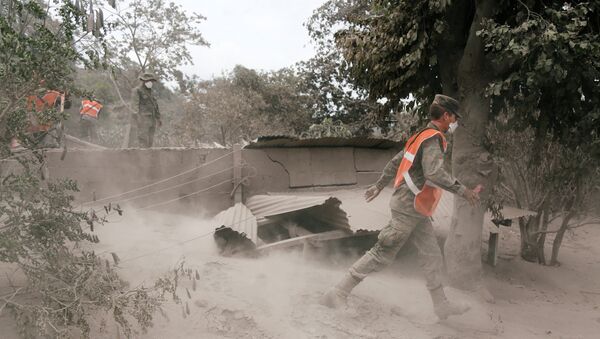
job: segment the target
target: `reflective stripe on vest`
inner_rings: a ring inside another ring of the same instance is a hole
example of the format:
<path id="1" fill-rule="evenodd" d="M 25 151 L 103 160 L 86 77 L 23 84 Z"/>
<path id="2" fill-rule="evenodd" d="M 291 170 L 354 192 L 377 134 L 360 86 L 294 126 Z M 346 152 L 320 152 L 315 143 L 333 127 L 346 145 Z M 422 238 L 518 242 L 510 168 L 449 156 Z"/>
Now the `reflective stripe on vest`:
<path id="1" fill-rule="evenodd" d="M 419 150 L 422 143 L 426 140 L 439 135 L 442 141 L 442 148 L 445 153 L 447 145 L 444 135 L 439 131 L 432 128 L 428 128 L 414 135 L 408 140 L 404 149 L 404 154 L 400 164 L 398 170 L 395 180 L 394 187 L 398 188 L 404 181 L 407 186 L 415 195 L 414 206 L 415 210 L 421 214 L 427 216 L 431 216 L 436 208 L 443 191 L 430 181 L 426 181 L 423 187 L 419 189 L 410 176 L 409 171 L 412 165 L 416 155 Z"/>
<path id="2" fill-rule="evenodd" d="M 103 106 L 99 103 L 95 101 L 87 100 L 83 100 L 82 103 L 82 107 L 80 111 L 80 115 L 84 115 L 97 119 L 99 113 Z"/>

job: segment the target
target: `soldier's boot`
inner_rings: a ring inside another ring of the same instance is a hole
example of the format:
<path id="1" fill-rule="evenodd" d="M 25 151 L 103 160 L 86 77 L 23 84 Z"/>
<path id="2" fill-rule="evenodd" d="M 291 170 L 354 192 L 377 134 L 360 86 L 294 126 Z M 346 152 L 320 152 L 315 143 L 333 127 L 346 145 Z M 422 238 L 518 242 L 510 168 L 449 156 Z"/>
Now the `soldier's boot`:
<path id="1" fill-rule="evenodd" d="M 470 306 L 462 304 L 458 304 L 450 302 L 447 298 L 445 294 L 442 286 L 435 289 L 429 291 L 432 299 L 435 313 L 439 319 L 444 320 L 451 316 L 462 315 L 470 309 Z"/>
<path id="2" fill-rule="evenodd" d="M 342 280 L 330 290 L 321 298 L 320 303 L 325 306 L 332 308 L 337 308 L 345 306 L 349 295 L 354 288 L 371 272 L 379 270 L 383 265 L 378 262 L 373 255 L 368 252 L 366 254 L 353 264 Z"/>
<path id="3" fill-rule="evenodd" d="M 359 284 L 362 280 L 356 278 L 349 273 L 346 273 L 342 280 L 340 281 L 321 298 L 320 303 L 325 306 L 336 309 L 346 306 L 347 299 L 353 288 Z"/>

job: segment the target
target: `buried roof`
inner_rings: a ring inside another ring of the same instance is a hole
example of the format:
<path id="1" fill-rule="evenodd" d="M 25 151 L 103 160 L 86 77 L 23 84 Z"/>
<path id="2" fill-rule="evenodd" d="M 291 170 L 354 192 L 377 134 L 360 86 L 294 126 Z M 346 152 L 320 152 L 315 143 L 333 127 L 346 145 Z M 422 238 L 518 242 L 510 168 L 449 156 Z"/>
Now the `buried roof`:
<path id="1" fill-rule="evenodd" d="M 257 228 L 257 220 L 253 213 L 242 203 L 236 203 L 234 206 L 221 212 L 212 219 L 220 226 L 230 227 L 234 230 L 240 233 L 244 233 L 250 240 L 256 244 L 258 243 Z"/>
<path id="2" fill-rule="evenodd" d="M 323 196 L 276 195 L 256 195 L 247 199 L 246 205 L 257 218 L 258 224 L 261 225 L 269 223 L 269 218 L 282 215 L 293 212 L 310 209 L 310 214 L 315 220 L 333 228 L 342 229 L 350 229 L 346 212 L 340 208 L 341 201 L 338 199 L 329 195 Z"/>
<path id="3" fill-rule="evenodd" d="M 308 218 L 322 228 L 343 230 L 350 234 L 351 232 L 346 213 L 340 207 L 341 202 L 337 198 L 329 196 L 307 196 L 285 195 L 256 195 L 247 199 L 246 204 L 238 203 L 234 206 L 218 214 L 213 220 L 219 225 L 227 226 L 240 233 L 245 233 L 247 237 L 256 244 L 260 243 L 258 236 L 258 228 L 279 221 L 283 218 L 301 215 Z"/>

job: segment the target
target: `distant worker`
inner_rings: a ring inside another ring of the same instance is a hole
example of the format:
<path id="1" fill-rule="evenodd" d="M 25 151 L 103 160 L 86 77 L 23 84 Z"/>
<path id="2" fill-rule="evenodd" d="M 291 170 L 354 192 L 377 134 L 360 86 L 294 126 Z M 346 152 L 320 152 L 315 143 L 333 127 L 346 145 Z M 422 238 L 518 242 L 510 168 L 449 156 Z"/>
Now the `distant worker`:
<path id="1" fill-rule="evenodd" d="M 99 115 L 103 107 L 103 105 L 99 102 L 90 98 L 82 100 L 81 104 L 80 117 L 80 125 L 81 137 L 91 142 L 97 142 L 98 137 L 97 136 L 96 126 L 99 118 Z"/>
<path id="2" fill-rule="evenodd" d="M 27 143 L 33 147 L 50 147 L 52 148 L 59 147 L 62 141 L 63 131 L 63 127 L 62 122 L 56 120 L 56 115 L 47 113 L 51 110 L 62 112 L 70 106 L 70 101 L 66 100 L 66 94 L 61 91 L 41 89 L 42 95 L 31 95 L 26 98 L 26 108 L 28 112 L 27 118 L 28 124 L 25 131 L 26 135 Z M 11 141 L 11 148 L 16 150 L 21 148 L 21 140 L 14 136 Z"/>
<path id="3" fill-rule="evenodd" d="M 138 146 L 148 148 L 152 147 L 156 128 L 162 125 L 159 109 L 157 101 L 152 92 L 153 85 L 157 80 L 153 74 L 149 73 L 145 73 L 139 77 L 141 82 L 139 86 L 135 87 L 132 92 L 132 119 L 131 123 L 134 124 L 137 135 Z M 130 136 L 129 143 L 129 147 L 134 146 L 134 141 L 135 137 Z"/>
<path id="4" fill-rule="evenodd" d="M 390 203 L 392 218 L 387 226 L 380 231 L 377 243 L 358 260 L 354 263 L 341 281 L 323 296 L 321 304 L 335 309 L 346 304 L 346 300 L 353 288 L 372 272 L 379 271 L 394 260 L 398 252 L 410 237 L 418 251 L 420 263 L 426 278 L 426 284 L 433 302 L 435 314 L 441 319 L 445 319 L 449 316 L 462 314 L 469 310 L 468 306 L 455 304 L 448 301 L 444 292 L 441 277 L 443 262 L 441 251 L 436 239 L 430 218 L 439 202 L 443 189 L 463 197 L 473 205 L 479 202 L 478 187 L 474 190 L 468 189 L 444 169 L 444 154 L 447 146 L 444 132 L 452 133 L 458 126 L 457 120 L 460 118 L 458 101 L 448 96 L 436 95 L 429 109 L 430 121 L 425 128 L 409 138 L 403 150 L 391 159 L 385 167 L 378 181 L 366 191 L 365 198 L 368 203 L 376 198 L 383 189 L 395 177 L 394 190 Z"/>

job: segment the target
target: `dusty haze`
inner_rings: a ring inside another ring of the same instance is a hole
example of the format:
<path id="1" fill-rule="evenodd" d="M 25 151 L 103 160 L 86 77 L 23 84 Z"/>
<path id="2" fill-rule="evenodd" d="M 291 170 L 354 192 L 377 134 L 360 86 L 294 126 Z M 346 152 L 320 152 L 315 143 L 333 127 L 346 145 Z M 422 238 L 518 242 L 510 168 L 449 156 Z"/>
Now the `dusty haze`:
<path id="1" fill-rule="evenodd" d="M 260 259 L 226 258 L 218 256 L 211 232 L 216 226 L 208 220 L 152 213 L 142 215 L 127 213 L 125 217 L 99 228 L 100 243 L 96 251 L 117 252 L 122 261 L 121 272 L 132 284 L 148 283 L 183 259 L 186 267 L 199 270 L 200 278 L 194 292 L 191 281 L 184 280 L 179 294 L 183 301 L 182 305 L 168 303 L 164 306 L 169 320 L 157 314 L 155 325 L 143 338 L 454 338 L 593 338 L 600 330 L 599 294 L 592 294 L 600 291 L 600 252 L 596 241 L 600 239 L 600 227 L 592 226 L 567 239 L 562 255 L 564 266 L 557 268 L 545 267 L 518 260 L 518 230 L 503 229 L 500 264 L 488 276 L 487 281 L 497 299 L 496 304 L 487 304 L 474 295 L 448 288 L 449 297 L 469 303 L 473 308 L 467 315 L 439 323 L 434 315 L 428 293 L 410 256 L 382 272 L 367 278 L 350 297 L 348 310 L 334 311 L 320 306 L 316 300 L 338 280 L 355 258 L 346 258 L 333 263 L 325 258 L 304 259 L 300 252 L 275 253 Z M 185 302 L 191 313 L 183 317 Z M 192 299 L 187 298 L 185 287 L 189 289 Z M 202 237 L 183 244 L 179 243 L 198 237 Z"/>
<path id="2" fill-rule="evenodd" d="M 355 257 L 337 259 L 335 264 L 326 258 L 303 259 L 301 252 L 274 253 L 259 259 L 227 258 L 219 257 L 212 238 L 212 231 L 216 226 L 207 220 L 148 212 L 142 215 L 126 210 L 124 217 L 110 216 L 113 222 L 96 228 L 101 241 L 94 250 L 110 260 L 110 252 L 116 252 L 122 261 L 119 271 L 132 285 L 151 284 L 154 279 L 184 260 L 185 266 L 199 272 L 200 276 L 194 292 L 191 280 L 183 279 L 178 293 L 184 303 L 167 302 L 164 306 L 165 316 L 156 314 L 154 327 L 138 338 L 596 338 L 600 330 L 600 248 L 596 245 L 600 239 L 600 227 L 593 225 L 567 237 L 561 253 L 563 267 L 546 267 L 522 261 L 518 256 L 518 229 L 502 228 L 501 255 L 497 268 L 487 267 L 486 282 L 496 298 L 496 304 L 485 303 L 477 295 L 446 288 L 450 298 L 471 304 L 472 310 L 465 315 L 440 322 L 434 316 L 428 292 L 409 254 L 388 269 L 368 277 L 349 298 L 349 308 L 345 310 L 330 310 L 317 303 L 318 298 L 340 278 Z M 5 313 L 0 318 L 0 338 L 14 338 L 14 328 L 10 324 L 10 316 Z M 116 324 L 109 322 L 105 332 L 94 330 L 92 338 L 117 338 Z M 184 315 L 186 302 L 190 313 Z M 190 291 L 191 299 L 187 297 L 186 288 Z"/>

